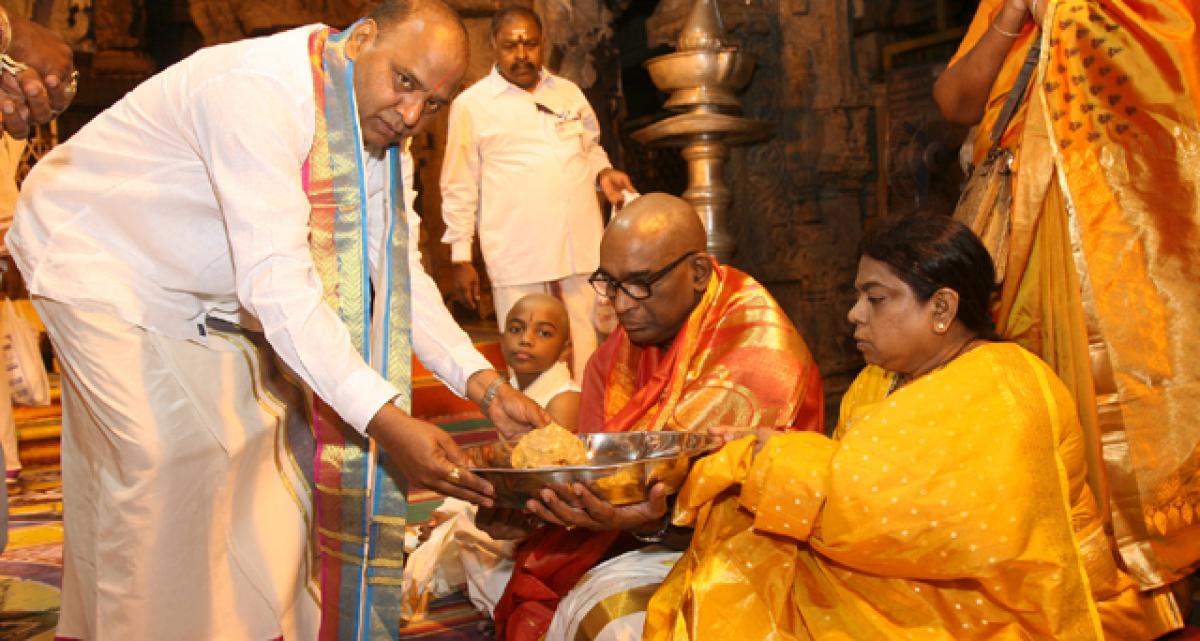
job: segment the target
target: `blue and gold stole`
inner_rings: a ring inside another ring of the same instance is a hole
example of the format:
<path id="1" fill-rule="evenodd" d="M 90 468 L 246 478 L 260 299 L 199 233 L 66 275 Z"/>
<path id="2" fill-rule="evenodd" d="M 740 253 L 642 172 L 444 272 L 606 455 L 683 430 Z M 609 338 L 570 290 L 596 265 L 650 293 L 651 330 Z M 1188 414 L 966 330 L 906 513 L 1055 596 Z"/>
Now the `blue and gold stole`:
<path id="1" fill-rule="evenodd" d="M 359 353 L 399 389 L 406 391 L 400 408 L 407 412 L 411 387 L 411 313 L 407 218 L 405 214 L 399 149 L 394 145 L 387 150 L 389 192 L 383 281 L 373 288 L 370 276 L 366 179 L 363 150 L 353 82 L 354 64 L 344 53 L 350 29 L 336 34 L 324 28 L 311 34 L 309 48 L 317 104 L 314 142 L 304 168 L 305 187 L 310 203 L 310 250 L 324 288 L 324 300 L 343 320 Z M 315 497 L 321 590 L 321 640 L 397 639 L 399 629 L 407 506 L 405 481 L 372 439 L 366 438 L 342 422 L 328 406 L 316 399 L 313 415 L 317 444 L 315 459 Z M 372 334 L 372 312 L 382 314 L 382 330 Z"/>

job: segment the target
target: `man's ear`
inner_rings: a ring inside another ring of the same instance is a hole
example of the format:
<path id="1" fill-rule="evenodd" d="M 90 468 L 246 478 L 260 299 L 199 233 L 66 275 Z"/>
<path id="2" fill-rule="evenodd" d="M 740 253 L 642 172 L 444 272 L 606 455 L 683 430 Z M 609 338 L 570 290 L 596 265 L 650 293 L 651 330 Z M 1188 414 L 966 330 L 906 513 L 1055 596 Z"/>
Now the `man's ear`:
<path id="1" fill-rule="evenodd" d="M 705 253 L 700 253 L 689 260 L 692 269 L 693 279 L 693 289 L 698 292 L 702 292 L 706 290 L 713 270 L 713 262 L 709 255 Z"/>
<path id="2" fill-rule="evenodd" d="M 368 18 L 364 18 L 355 25 L 346 43 L 346 56 L 351 60 L 355 60 L 363 48 L 372 43 L 378 35 L 378 24 L 374 19 Z"/>

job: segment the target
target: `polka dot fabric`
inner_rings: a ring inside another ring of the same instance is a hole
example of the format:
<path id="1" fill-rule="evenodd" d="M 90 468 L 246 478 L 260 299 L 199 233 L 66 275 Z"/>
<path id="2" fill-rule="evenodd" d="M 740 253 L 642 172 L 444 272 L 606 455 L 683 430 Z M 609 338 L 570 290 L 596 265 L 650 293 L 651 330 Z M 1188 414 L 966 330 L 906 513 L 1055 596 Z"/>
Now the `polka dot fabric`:
<path id="1" fill-rule="evenodd" d="M 1080 430 L 1073 413 L 1058 406 L 1068 398 L 1046 365 L 1014 344 L 990 344 L 967 353 L 946 366 L 886 396 L 891 375 L 877 368 L 865 369 L 845 396 L 836 440 L 813 434 L 777 435 L 755 455 L 753 438 L 737 441 L 697 465 L 680 496 L 678 522 L 696 525 L 693 544 L 650 604 L 646 639 L 974 639 L 1013 638 L 1100 639 L 1101 619 L 1074 531 L 1071 475 L 1058 451 L 1066 433 Z M 1081 457 L 1071 456 L 1072 466 L 1083 465 Z"/>

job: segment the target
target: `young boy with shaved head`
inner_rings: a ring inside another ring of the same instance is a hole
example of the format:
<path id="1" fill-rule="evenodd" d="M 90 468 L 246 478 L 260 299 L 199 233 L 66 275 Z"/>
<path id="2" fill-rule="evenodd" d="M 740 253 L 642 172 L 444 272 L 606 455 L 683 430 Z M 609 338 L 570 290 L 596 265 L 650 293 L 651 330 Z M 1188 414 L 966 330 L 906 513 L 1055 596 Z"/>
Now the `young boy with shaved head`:
<path id="1" fill-rule="evenodd" d="M 511 371 L 513 385 L 546 409 L 556 423 L 574 431 L 578 420 L 579 388 L 572 378 L 565 359 L 570 357 L 572 344 L 568 313 L 561 300 L 546 294 L 529 294 L 518 300 L 507 315 L 501 340 L 504 357 Z"/>

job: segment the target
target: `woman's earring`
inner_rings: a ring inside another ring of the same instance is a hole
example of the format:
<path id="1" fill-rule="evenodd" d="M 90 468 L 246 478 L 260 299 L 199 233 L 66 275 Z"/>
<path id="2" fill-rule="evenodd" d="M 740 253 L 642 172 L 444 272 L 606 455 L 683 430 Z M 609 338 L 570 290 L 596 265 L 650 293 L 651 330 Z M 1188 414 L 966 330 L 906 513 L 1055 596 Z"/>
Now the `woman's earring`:
<path id="1" fill-rule="evenodd" d="M 943 323 L 939 322 L 936 326 L 936 330 L 940 332 L 945 331 L 947 326 Z"/>

